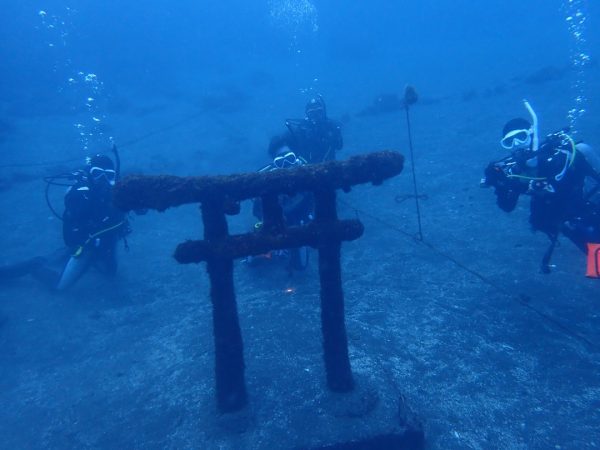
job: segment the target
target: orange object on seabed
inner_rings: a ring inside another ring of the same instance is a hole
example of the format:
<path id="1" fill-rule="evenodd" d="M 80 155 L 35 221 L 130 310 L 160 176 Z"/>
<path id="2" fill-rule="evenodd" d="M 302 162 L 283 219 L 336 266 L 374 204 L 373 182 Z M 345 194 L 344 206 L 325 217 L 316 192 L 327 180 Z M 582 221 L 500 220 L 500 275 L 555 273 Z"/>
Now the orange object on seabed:
<path id="1" fill-rule="evenodd" d="M 594 278 L 600 278 L 600 243 L 587 243 L 588 252 L 587 265 L 587 269 L 586 276 Z"/>

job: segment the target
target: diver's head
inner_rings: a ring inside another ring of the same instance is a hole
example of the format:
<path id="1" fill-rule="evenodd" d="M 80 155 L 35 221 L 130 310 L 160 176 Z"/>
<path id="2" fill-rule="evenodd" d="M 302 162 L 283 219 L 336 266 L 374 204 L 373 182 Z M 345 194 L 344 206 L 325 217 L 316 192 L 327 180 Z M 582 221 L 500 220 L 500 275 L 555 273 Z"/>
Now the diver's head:
<path id="1" fill-rule="evenodd" d="M 106 155 L 97 154 L 87 159 L 87 167 L 88 179 L 93 186 L 100 187 L 109 187 L 114 185 L 116 180 L 116 173 L 113 161 Z"/>
<path id="2" fill-rule="evenodd" d="M 310 99 L 305 108 L 305 118 L 314 124 L 321 123 L 325 121 L 327 117 L 326 112 L 326 107 L 323 99 L 320 95 L 311 99 Z"/>
<path id="3" fill-rule="evenodd" d="M 531 124 L 528 120 L 521 118 L 516 118 L 507 122 L 504 127 L 502 133 L 502 138 L 500 142 L 503 148 L 510 150 L 528 149 L 531 148 L 534 135 L 534 130 Z"/>
<path id="4" fill-rule="evenodd" d="M 301 158 L 296 155 L 289 147 L 283 145 L 276 153 L 276 155 L 273 160 L 273 167 L 277 169 L 281 169 L 295 167 L 302 165 L 305 161 Z"/>

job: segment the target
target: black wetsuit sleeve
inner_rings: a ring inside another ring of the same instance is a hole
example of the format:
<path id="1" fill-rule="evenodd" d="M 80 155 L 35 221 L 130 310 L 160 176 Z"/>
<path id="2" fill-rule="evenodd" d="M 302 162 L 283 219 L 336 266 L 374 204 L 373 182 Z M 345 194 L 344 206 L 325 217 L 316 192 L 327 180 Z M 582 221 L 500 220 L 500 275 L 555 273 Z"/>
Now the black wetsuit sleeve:
<path id="1" fill-rule="evenodd" d="M 343 139 L 341 129 L 341 125 L 337 123 L 334 123 L 333 134 L 332 144 L 332 148 L 337 151 L 342 149 L 343 145 Z"/>
<path id="2" fill-rule="evenodd" d="M 506 212 L 510 212 L 514 210 L 518 202 L 519 196 L 527 191 L 527 185 L 518 181 L 517 179 L 507 177 L 503 170 L 500 170 L 498 163 L 490 163 L 485 171 L 485 177 L 487 185 L 495 187 L 495 194 L 497 198 L 497 204 L 499 208 Z"/>
<path id="3" fill-rule="evenodd" d="M 504 189 L 496 188 L 495 193 L 497 197 L 497 204 L 499 208 L 506 212 L 510 212 L 514 210 L 518 202 L 520 194 L 519 192 L 514 190 L 508 189 Z"/>
<path id="4" fill-rule="evenodd" d="M 88 239 L 90 231 L 87 218 L 89 214 L 90 205 L 86 190 L 82 190 L 82 186 L 75 186 L 67 192 L 64 200 L 65 206 L 65 210 L 63 214 L 63 238 L 66 245 L 72 247 L 82 245 Z"/>
<path id="5" fill-rule="evenodd" d="M 314 209 L 314 195 L 309 192 L 307 193 L 300 193 L 291 197 L 283 196 L 281 203 L 285 218 L 288 226 L 296 226 L 303 222 L 307 222 Z"/>
<path id="6" fill-rule="evenodd" d="M 76 247 L 86 244 L 92 235 L 101 234 L 100 238 L 104 241 L 109 241 L 123 236 L 128 233 L 128 226 L 125 214 L 113 207 L 110 196 L 110 192 L 103 194 L 94 193 L 86 186 L 75 186 L 66 193 L 65 200 L 65 210 L 63 214 L 63 238 L 67 246 Z"/>

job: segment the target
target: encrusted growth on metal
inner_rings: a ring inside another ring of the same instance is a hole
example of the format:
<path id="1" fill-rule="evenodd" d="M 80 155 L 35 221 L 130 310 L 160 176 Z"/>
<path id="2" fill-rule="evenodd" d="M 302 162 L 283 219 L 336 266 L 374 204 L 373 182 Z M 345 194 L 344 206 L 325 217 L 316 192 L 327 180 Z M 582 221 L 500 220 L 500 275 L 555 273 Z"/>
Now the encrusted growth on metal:
<path id="1" fill-rule="evenodd" d="M 402 172 L 404 157 L 397 152 L 384 151 L 352 157 L 345 161 L 333 161 L 283 170 L 222 176 L 181 177 L 165 175 L 157 176 L 129 176 L 119 183 L 115 190 L 114 203 L 123 210 L 130 210 L 147 208 L 161 211 L 188 203 L 200 203 L 204 227 L 204 240 L 184 242 L 177 247 L 175 257 L 179 263 L 206 262 L 211 285 L 211 296 L 215 345 L 215 361 L 217 404 L 221 412 L 231 412 L 243 408 L 247 402 L 244 374 L 243 346 L 233 282 L 233 259 L 264 253 L 273 250 L 309 246 L 318 249 L 321 307 L 321 322 L 327 382 L 330 389 L 339 392 L 347 392 L 353 389 L 354 384 L 348 356 L 340 262 L 341 242 L 357 239 L 363 232 L 363 225 L 357 220 L 338 220 L 336 208 L 336 189 L 347 191 L 354 185 L 368 183 L 377 184 Z M 315 202 L 315 218 L 312 223 L 287 228 L 277 196 L 313 191 Z M 262 198 L 264 223 L 258 232 L 229 236 L 226 216 L 239 213 L 239 201 L 258 197 Z"/>

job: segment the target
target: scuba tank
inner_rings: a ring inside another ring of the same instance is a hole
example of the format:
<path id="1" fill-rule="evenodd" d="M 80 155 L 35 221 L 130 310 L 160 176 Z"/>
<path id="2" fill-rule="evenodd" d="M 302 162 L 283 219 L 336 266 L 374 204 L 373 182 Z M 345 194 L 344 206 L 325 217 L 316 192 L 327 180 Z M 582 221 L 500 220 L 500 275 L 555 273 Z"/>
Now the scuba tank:
<path id="1" fill-rule="evenodd" d="M 582 154 L 590 165 L 594 170 L 596 172 L 600 174 L 600 152 L 595 149 L 589 145 L 582 142 L 576 145 L 577 150 Z"/>
<path id="2" fill-rule="evenodd" d="M 600 152 L 589 145 L 584 143 L 578 143 L 576 146 L 577 151 L 582 155 L 594 171 L 600 176 Z M 600 182 L 589 177 L 586 177 L 585 184 L 585 198 L 595 204 L 600 204 Z"/>

